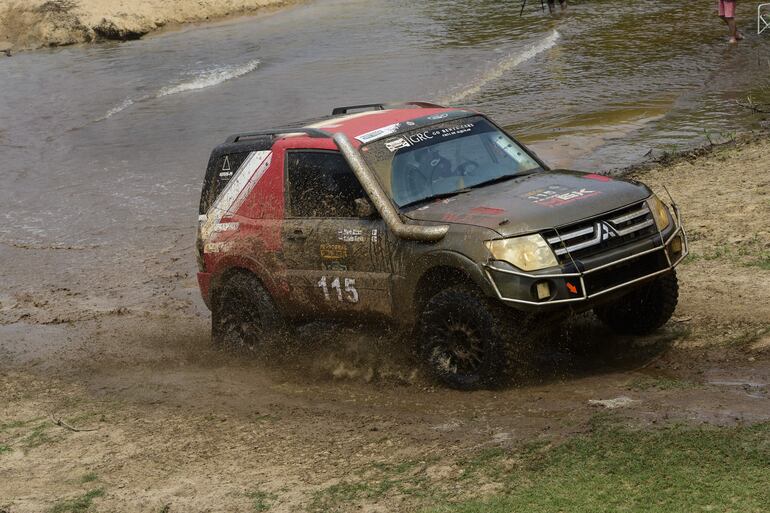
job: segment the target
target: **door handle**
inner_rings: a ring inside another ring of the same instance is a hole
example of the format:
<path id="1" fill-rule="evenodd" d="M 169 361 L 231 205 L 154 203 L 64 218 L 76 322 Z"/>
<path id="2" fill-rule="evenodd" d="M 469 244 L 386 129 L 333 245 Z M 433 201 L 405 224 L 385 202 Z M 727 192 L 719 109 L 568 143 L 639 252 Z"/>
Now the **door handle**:
<path id="1" fill-rule="evenodd" d="M 295 229 L 293 232 L 288 235 L 287 236 L 287 240 L 292 241 L 302 242 L 306 240 L 307 239 L 307 235 L 306 235 L 299 229 Z"/>

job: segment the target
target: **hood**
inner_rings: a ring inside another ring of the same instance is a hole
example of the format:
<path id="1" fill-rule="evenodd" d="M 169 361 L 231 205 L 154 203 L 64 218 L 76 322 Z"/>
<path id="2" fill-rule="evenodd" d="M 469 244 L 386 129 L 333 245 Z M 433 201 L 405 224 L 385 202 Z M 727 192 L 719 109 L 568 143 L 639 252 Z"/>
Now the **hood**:
<path id="1" fill-rule="evenodd" d="M 411 220 L 472 225 L 486 227 L 506 236 L 540 231 L 580 221 L 648 198 L 651 192 L 646 186 L 640 183 L 594 174 L 563 170 L 550 170 L 531 174 L 472 190 L 466 193 L 429 203 L 403 212 Z"/>

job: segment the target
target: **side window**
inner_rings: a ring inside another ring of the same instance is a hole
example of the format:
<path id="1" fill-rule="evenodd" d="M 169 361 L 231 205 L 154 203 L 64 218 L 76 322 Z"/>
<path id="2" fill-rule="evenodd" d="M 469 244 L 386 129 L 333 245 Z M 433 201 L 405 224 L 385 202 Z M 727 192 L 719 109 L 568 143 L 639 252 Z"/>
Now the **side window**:
<path id="1" fill-rule="evenodd" d="M 341 154 L 332 152 L 308 151 L 292 151 L 287 153 L 288 201 L 292 216 L 313 218 L 356 217 L 355 199 L 367 197 L 357 179 Z"/>

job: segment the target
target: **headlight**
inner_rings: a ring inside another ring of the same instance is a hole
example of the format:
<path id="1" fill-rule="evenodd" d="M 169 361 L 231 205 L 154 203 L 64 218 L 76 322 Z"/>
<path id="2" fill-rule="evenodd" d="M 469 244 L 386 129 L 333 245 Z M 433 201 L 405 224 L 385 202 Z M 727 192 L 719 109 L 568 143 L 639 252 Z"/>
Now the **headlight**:
<path id="1" fill-rule="evenodd" d="M 667 206 L 654 194 L 647 200 L 647 202 L 659 231 L 665 230 L 670 225 L 670 217 Z"/>
<path id="2" fill-rule="evenodd" d="M 486 244 L 494 259 L 505 261 L 524 271 L 533 271 L 555 266 L 557 266 L 558 262 L 553 252 L 541 235 L 536 234 L 526 236 L 492 241 L 487 241 Z"/>

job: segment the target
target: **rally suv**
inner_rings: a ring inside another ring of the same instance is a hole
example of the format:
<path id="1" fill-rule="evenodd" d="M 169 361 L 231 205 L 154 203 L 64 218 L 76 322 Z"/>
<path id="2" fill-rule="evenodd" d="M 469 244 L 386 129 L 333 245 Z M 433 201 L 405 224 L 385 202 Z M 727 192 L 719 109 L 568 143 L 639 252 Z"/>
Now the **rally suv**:
<path id="1" fill-rule="evenodd" d="M 449 386 L 466 389 L 490 386 L 517 366 L 515 357 L 526 344 L 532 319 L 556 319 L 591 309 L 609 328 L 624 334 L 648 334 L 665 324 L 676 307 L 678 288 L 674 267 L 687 255 L 687 243 L 676 205 L 667 206 L 643 184 L 592 173 L 552 169 L 483 114 L 418 102 L 400 105 L 370 105 L 336 108 L 331 117 L 307 126 L 235 135 L 214 149 L 208 164 L 199 210 L 198 253 L 200 290 L 212 313 L 212 339 L 218 343 L 256 348 L 264 338 L 297 321 L 342 318 L 365 322 L 386 320 L 410 330 L 432 374 Z"/>

